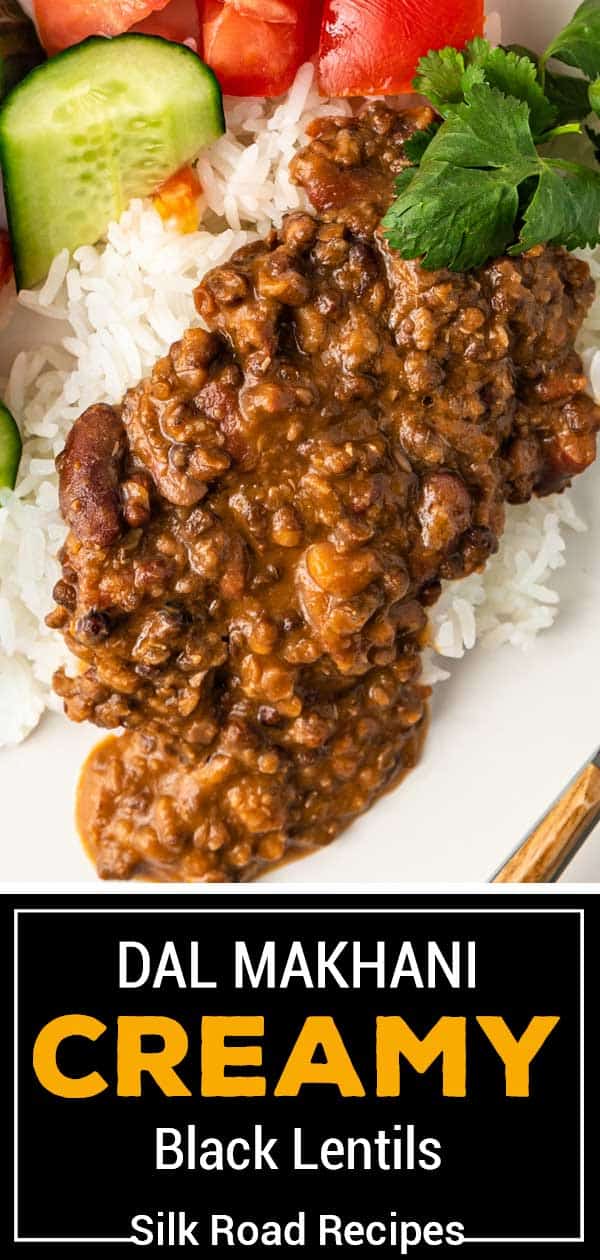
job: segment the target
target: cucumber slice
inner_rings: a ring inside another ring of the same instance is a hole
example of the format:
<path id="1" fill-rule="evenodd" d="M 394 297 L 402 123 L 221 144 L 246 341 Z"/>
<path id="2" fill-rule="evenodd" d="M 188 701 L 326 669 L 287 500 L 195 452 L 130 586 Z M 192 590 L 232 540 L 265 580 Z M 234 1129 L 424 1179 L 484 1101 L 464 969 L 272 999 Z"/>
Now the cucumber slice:
<path id="1" fill-rule="evenodd" d="M 13 489 L 15 484 L 22 451 L 22 443 L 18 427 L 12 415 L 4 405 L 0 402 L 0 488 L 6 488 Z"/>
<path id="2" fill-rule="evenodd" d="M 225 130 L 221 92 L 213 72 L 189 48 L 154 36 L 127 34 L 110 39 L 93 37 L 55 57 L 33 71 L 9 95 L 0 108 L 0 156 L 18 287 L 34 285 L 43 279 L 58 251 L 96 242 L 133 197 L 147 195 Z"/>

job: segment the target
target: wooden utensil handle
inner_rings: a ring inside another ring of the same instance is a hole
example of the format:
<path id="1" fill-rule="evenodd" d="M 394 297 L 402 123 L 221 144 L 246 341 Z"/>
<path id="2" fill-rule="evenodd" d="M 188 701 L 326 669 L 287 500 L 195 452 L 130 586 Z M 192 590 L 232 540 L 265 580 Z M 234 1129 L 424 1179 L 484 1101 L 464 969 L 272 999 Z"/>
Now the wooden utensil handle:
<path id="1" fill-rule="evenodd" d="M 557 876 L 600 818 L 600 769 L 594 764 L 589 764 L 576 778 L 522 845 L 495 877 L 493 882 L 504 883 L 536 883 L 551 882 Z"/>

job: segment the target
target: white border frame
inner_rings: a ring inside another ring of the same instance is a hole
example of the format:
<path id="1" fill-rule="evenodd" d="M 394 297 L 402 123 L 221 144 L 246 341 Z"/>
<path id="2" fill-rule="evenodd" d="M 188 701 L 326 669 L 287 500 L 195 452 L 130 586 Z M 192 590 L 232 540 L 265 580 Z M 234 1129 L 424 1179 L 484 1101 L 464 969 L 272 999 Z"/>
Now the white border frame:
<path id="1" fill-rule="evenodd" d="M 20 1237 L 18 1230 L 18 1202 L 19 1196 L 18 1173 L 19 1140 L 18 1125 L 19 1051 L 18 1032 L 19 999 L 18 976 L 18 945 L 19 917 L 28 914 L 168 914 L 289 914 L 285 907 L 260 907 L 244 906 L 162 907 L 158 905 L 141 907 L 100 906 L 83 908 L 60 907 L 34 907 L 13 910 L 14 970 L 14 1056 L 13 1153 L 14 1165 L 13 1244 L 76 1244 L 135 1245 L 131 1236 L 118 1238 L 54 1238 Z M 545 1244 L 585 1243 L 585 1197 L 585 1022 L 584 1001 L 585 991 L 584 910 L 556 906 L 534 907 L 472 907 L 466 905 L 453 907 L 379 907 L 378 914 L 537 914 L 575 915 L 579 920 L 580 997 L 580 1146 L 579 1159 L 580 1181 L 579 1212 L 579 1236 L 564 1238 L 504 1238 L 466 1237 L 465 1244 L 535 1245 Z M 314 907 L 294 907 L 294 914 L 322 913 L 324 896 Z M 348 914 L 349 907 L 327 907 L 329 914 Z M 375 907 L 353 907 L 354 913 L 374 913 Z M 391 895 L 410 895 L 410 890 L 386 889 Z M 363 894 L 368 895 L 368 889 L 363 889 Z M 299 895 L 290 889 L 290 895 Z"/>

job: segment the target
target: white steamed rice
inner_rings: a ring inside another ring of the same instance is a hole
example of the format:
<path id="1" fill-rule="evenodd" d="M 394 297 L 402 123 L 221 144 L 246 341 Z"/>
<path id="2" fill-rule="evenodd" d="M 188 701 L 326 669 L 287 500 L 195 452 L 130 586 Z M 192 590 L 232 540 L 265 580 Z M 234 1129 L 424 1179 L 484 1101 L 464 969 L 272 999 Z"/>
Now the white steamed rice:
<path id="1" fill-rule="evenodd" d="M 303 194 L 289 181 L 288 161 L 304 142 L 306 125 L 316 115 L 351 111 L 347 102 L 323 101 L 314 89 L 312 65 L 305 65 L 286 97 L 276 104 L 249 99 L 226 101 L 228 133 L 200 158 L 198 167 L 206 201 L 201 230 L 184 237 L 168 228 L 148 203 L 133 202 L 119 222 L 111 225 L 105 243 L 57 257 L 42 288 L 2 301 L 0 324 L 9 333 L 25 307 L 36 343 L 16 356 L 7 381 L 0 380 L 0 393 L 19 422 L 25 443 L 16 491 L 0 490 L 0 746 L 19 742 L 35 727 L 45 709 L 60 707 L 50 688 L 53 672 L 69 658 L 60 636 L 46 629 L 43 618 L 52 605 L 51 590 L 60 574 L 56 554 L 66 533 L 58 511 L 54 461 L 75 418 L 94 401 L 117 402 L 196 318 L 191 293 L 204 273 L 280 221 L 286 211 L 303 205 Z M 501 548 L 484 573 L 448 586 L 431 617 L 436 653 L 427 652 L 426 675 L 433 682 L 449 676 L 439 658 L 459 658 L 479 641 L 492 648 L 506 643 L 528 649 L 538 633 L 555 622 L 559 602 L 551 577 L 565 562 L 566 531 L 585 529 L 567 493 L 511 510 Z M 593 391 L 600 397 L 600 299 L 591 312 L 581 342 Z M 600 251 L 591 265 L 600 280 Z"/>

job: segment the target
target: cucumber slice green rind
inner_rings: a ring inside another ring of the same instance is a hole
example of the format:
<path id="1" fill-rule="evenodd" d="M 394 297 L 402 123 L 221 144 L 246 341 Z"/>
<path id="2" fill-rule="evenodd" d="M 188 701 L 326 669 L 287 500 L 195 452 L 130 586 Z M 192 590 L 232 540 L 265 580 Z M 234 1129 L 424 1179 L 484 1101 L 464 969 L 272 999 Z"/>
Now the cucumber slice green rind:
<path id="1" fill-rule="evenodd" d="M 59 251 L 97 242 L 113 219 L 118 218 L 132 197 L 144 197 L 225 130 L 221 91 L 213 73 L 190 48 L 152 36 L 128 34 L 109 39 L 92 37 L 33 70 L 7 97 L 0 107 L 0 156 L 18 287 L 29 287 L 44 279 L 52 260 Z"/>
<path id="2" fill-rule="evenodd" d="M 15 484 L 21 456 L 22 446 L 20 434 L 14 418 L 5 406 L 0 403 L 0 488 L 6 488 L 13 489 Z"/>

